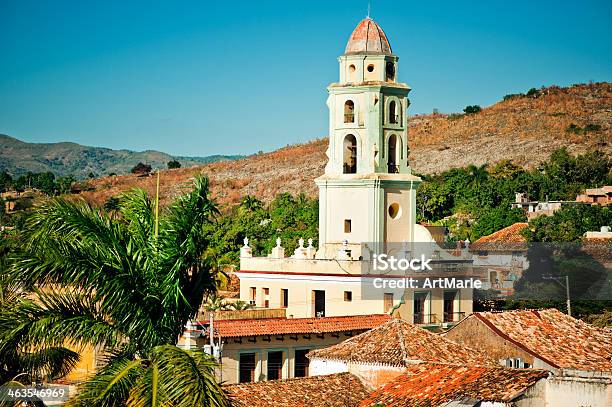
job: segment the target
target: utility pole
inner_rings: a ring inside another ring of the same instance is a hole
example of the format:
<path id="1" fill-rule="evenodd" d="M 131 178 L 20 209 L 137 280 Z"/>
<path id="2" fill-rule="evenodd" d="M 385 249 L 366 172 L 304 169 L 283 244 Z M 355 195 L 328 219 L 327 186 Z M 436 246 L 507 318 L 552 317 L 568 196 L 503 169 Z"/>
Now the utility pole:
<path id="1" fill-rule="evenodd" d="M 567 312 L 568 316 L 571 316 L 571 307 L 569 281 L 569 276 L 565 274 L 565 285 L 564 283 L 560 281 L 560 277 L 546 276 L 543 277 L 543 279 L 556 281 L 559 284 L 566 289 L 566 296 Z"/>

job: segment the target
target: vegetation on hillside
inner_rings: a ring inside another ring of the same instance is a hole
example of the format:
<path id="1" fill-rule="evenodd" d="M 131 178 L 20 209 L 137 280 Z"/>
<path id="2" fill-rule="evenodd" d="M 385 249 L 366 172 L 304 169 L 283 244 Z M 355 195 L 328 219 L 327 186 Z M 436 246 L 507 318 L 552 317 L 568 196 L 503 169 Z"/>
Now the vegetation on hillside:
<path id="1" fill-rule="evenodd" d="M 417 190 L 417 216 L 419 220 L 449 226 L 451 239 L 470 239 L 471 241 L 517 222 L 526 220 L 522 210 L 510 208 L 517 192 L 526 193 L 531 200 L 574 200 L 578 194 L 588 188 L 612 184 L 612 160 L 600 151 L 595 151 L 573 156 L 562 148 L 552 153 L 548 160 L 532 170 L 528 170 L 508 160 L 500 162 L 490 167 L 485 165 L 479 167 L 471 165 L 465 168 L 453 169 L 434 176 L 423 176 L 423 182 Z M 584 222 L 581 227 L 596 227 L 592 222 Z M 540 218 L 539 222 L 549 222 L 548 218 Z M 601 223 L 593 230 L 606 223 Z"/>

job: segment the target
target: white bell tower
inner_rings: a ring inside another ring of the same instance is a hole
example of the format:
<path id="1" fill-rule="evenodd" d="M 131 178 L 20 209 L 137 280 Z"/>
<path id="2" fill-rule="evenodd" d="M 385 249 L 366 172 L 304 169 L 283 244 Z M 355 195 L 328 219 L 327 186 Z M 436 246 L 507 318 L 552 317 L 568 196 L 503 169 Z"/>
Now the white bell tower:
<path id="1" fill-rule="evenodd" d="M 393 54 L 387 38 L 380 26 L 369 17 L 360 22 L 351 35 L 344 54 L 339 57 L 340 69 L 340 81 L 328 86 L 329 132 L 328 162 L 323 176 L 315 179 L 320 191 L 319 236 L 319 247 L 318 258 L 336 258 L 339 249 L 349 247 L 353 259 L 360 258 L 361 243 L 396 243 L 413 241 L 416 218 L 416 189 L 421 179 L 411 174 L 408 158 L 409 154 L 406 111 L 409 105 L 408 94 L 411 88 L 397 81 L 397 67 L 398 57 Z"/>

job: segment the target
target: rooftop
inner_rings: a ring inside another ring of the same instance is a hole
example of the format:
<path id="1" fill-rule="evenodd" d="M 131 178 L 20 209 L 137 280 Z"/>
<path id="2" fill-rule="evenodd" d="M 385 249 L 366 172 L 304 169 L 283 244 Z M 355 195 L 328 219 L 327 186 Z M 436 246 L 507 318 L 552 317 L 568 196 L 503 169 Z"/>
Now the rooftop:
<path id="1" fill-rule="evenodd" d="M 334 407 L 357 406 L 361 400 L 367 397 L 368 391 L 357 377 L 349 373 L 336 374 L 283 380 L 265 381 L 225 386 L 225 390 L 233 406 L 242 407 L 260 407 L 267 406 L 272 407 L 291 406 Z"/>
<path id="2" fill-rule="evenodd" d="M 543 310 L 523 310 L 499 312 L 489 312 L 475 313 L 464 319 L 477 318 L 483 322 L 499 335 L 555 368 L 586 371 L 612 372 L 612 331 L 598 328 L 553 309 Z M 462 322 L 458 323 L 452 330 L 460 326 Z"/>
<path id="3" fill-rule="evenodd" d="M 392 55 L 391 47 L 387 38 L 383 30 L 375 21 L 368 17 L 360 22 L 351 34 L 345 50 L 345 54 L 375 54 Z"/>
<path id="4" fill-rule="evenodd" d="M 443 337 L 399 319 L 394 319 L 380 326 L 327 348 L 313 350 L 307 355 L 311 359 L 315 358 L 398 366 L 405 366 L 421 362 L 434 362 L 456 364 L 485 365 L 498 366 L 497 361 L 491 360 L 485 355 L 476 350 L 462 346 Z"/>
<path id="5" fill-rule="evenodd" d="M 528 227 L 528 223 L 524 222 L 518 222 L 491 234 L 477 239 L 470 247 L 471 250 L 493 250 L 497 251 L 504 250 L 526 250 L 527 246 L 526 244 L 527 240 L 520 233 Z"/>
<path id="6" fill-rule="evenodd" d="M 458 366 L 435 364 L 420 364 L 407 367 L 406 372 L 389 383 L 375 391 L 359 405 L 364 406 L 380 405 L 389 406 L 437 406 L 455 400 L 467 398 L 483 401 L 510 402 L 514 400 L 522 394 L 529 388 L 548 375 L 545 371 L 529 369 L 492 368 L 469 366 Z"/>
<path id="7" fill-rule="evenodd" d="M 214 329 L 218 335 L 225 338 L 230 337 L 238 337 L 272 335 L 293 334 L 316 334 L 340 332 L 371 329 L 389 321 L 390 317 L 385 314 L 372 314 L 368 315 L 363 315 L 332 317 L 310 318 L 274 318 L 220 320 L 214 322 Z M 204 321 L 199 324 L 208 324 L 208 321 Z"/>

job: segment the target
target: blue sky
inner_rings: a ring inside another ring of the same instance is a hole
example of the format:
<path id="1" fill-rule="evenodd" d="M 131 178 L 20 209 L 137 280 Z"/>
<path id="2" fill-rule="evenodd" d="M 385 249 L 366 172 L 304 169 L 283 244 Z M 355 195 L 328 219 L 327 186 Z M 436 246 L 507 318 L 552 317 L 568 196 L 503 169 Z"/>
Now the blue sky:
<path id="1" fill-rule="evenodd" d="M 220 2 L 198 1 L 165 2 L 0 0 L 0 132 L 31 142 L 71 141 L 89 145 L 138 150 L 155 149 L 178 155 L 250 153 L 327 136 L 326 86 L 338 77 L 337 57 L 341 54 L 352 29 L 366 15 L 367 1 L 242 1 Z M 399 60 L 399 78 L 412 87 L 410 114 L 425 113 L 437 108 L 444 112 L 460 111 L 467 104 L 491 105 L 506 94 L 552 84 L 564 85 L 612 79 L 612 2 L 608 1 L 425 1 L 372 0 L 372 17 L 383 27 Z"/>

